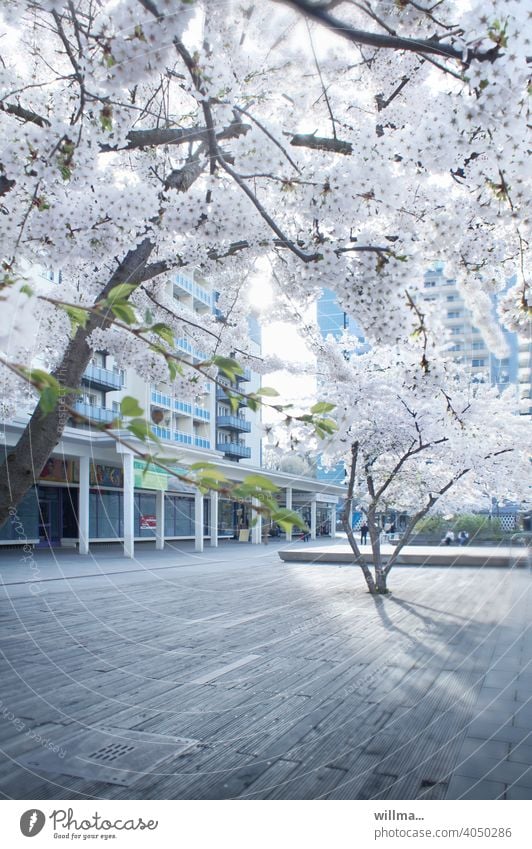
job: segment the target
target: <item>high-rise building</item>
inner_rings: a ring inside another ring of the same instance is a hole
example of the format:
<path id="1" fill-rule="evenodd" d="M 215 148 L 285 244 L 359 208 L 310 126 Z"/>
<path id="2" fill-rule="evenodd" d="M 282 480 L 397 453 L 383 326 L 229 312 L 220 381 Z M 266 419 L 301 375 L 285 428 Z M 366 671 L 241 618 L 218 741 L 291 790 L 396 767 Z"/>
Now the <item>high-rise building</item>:
<path id="1" fill-rule="evenodd" d="M 517 387 L 519 380 L 518 339 L 516 335 L 502 328 L 508 352 L 504 358 L 497 358 L 488 348 L 479 330 L 473 323 L 472 315 L 466 306 L 455 281 L 446 276 L 443 263 L 437 263 L 424 274 L 423 299 L 434 306 L 436 316 L 450 335 L 450 343 L 447 353 L 449 357 L 462 365 L 474 380 L 488 381 L 501 391 L 511 386 Z M 493 305 L 493 317 L 495 317 L 496 303 L 494 298 Z"/>
<path id="2" fill-rule="evenodd" d="M 361 353 L 367 351 L 369 347 L 357 322 L 340 307 L 333 291 L 325 289 L 317 302 L 316 315 L 319 328 L 324 339 L 331 336 L 339 340 L 345 332 L 358 339 L 359 347 L 356 352 Z M 343 463 L 339 463 L 329 468 L 324 466 L 318 456 L 316 467 L 316 479 L 332 483 L 343 484 L 345 480 L 345 467 Z"/>

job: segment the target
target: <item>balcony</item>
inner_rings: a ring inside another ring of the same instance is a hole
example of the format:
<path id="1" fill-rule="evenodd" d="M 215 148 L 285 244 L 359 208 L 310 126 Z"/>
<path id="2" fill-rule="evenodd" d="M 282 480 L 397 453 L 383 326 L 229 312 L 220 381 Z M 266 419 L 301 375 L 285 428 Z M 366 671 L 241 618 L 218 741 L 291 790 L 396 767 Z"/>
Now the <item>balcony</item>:
<path id="1" fill-rule="evenodd" d="M 174 400 L 174 406 L 177 411 L 190 415 L 192 414 L 192 404 L 178 400 Z"/>
<path id="2" fill-rule="evenodd" d="M 198 436 L 194 437 L 194 445 L 197 447 L 210 449 L 210 440 L 206 439 L 202 437 L 196 437 Z"/>
<path id="3" fill-rule="evenodd" d="M 74 408 L 77 412 L 93 421 L 98 422 L 110 423 L 116 418 L 116 414 L 110 409 L 88 404 L 82 401 L 75 401 Z"/>
<path id="4" fill-rule="evenodd" d="M 210 421 L 210 411 L 196 405 L 194 408 L 193 417 L 205 421 Z"/>
<path id="5" fill-rule="evenodd" d="M 111 391 L 122 390 L 124 383 L 123 376 L 118 372 L 91 364 L 89 364 L 86 368 L 82 376 L 82 382 L 87 385 L 93 388 L 105 391 Z"/>
<path id="6" fill-rule="evenodd" d="M 217 442 L 216 447 L 218 451 L 223 452 L 226 456 L 241 459 L 251 459 L 251 449 L 244 445 L 234 442 Z"/>
<path id="7" fill-rule="evenodd" d="M 245 433 L 249 433 L 251 430 L 251 423 L 247 421 L 241 416 L 227 415 L 222 415 L 216 417 L 216 426 L 222 428 L 227 428 Z"/>
<path id="8" fill-rule="evenodd" d="M 225 389 L 218 385 L 216 387 L 216 399 L 227 402 L 230 401 L 226 393 Z M 238 403 L 239 407 L 243 407 L 247 406 L 247 398 L 238 395 Z M 234 393 L 238 391 L 235 386 L 228 386 L 227 390 Z"/>
<path id="9" fill-rule="evenodd" d="M 191 279 L 182 274 L 177 274 L 174 279 L 174 289 L 177 288 L 181 289 L 185 291 L 189 294 L 192 294 L 194 285 Z"/>
<path id="10" fill-rule="evenodd" d="M 151 425 L 151 429 L 155 436 L 161 439 L 171 440 L 171 431 L 169 428 L 163 427 L 156 425 Z"/>
<path id="11" fill-rule="evenodd" d="M 182 444 L 193 445 L 193 438 L 190 434 L 179 431 L 174 431 L 174 440 Z"/>
<path id="12" fill-rule="evenodd" d="M 240 382 L 247 382 L 251 380 L 251 370 L 247 367 L 243 369 L 243 373 L 241 375 L 237 375 L 237 381 Z"/>
<path id="13" fill-rule="evenodd" d="M 161 393 L 157 391 L 151 391 L 151 401 L 155 403 L 160 406 L 168 407 L 172 407 L 172 401 L 171 397 L 165 394 Z"/>

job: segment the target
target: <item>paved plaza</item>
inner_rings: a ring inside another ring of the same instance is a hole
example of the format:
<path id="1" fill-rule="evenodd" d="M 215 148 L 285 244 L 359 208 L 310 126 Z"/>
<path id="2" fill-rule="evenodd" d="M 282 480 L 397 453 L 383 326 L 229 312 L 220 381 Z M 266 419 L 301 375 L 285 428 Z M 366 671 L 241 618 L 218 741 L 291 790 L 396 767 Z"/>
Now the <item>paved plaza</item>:
<path id="1" fill-rule="evenodd" d="M 531 574 L 527 568 L 400 566 L 391 573 L 391 597 L 374 599 L 366 593 L 359 568 L 348 565 L 280 562 L 277 545 L 255 546 L 227 543 L 197 555 L 187 543 L 157 553 L 151 545 L 139 545 L 132 563 L 110 546 L 83 558 L 73 552 L 22 554 L 16 551 L 0 553 L 1 616 L 0 792 L 4 798 L 253 799 L 532 799 L 532 693 Z"/>

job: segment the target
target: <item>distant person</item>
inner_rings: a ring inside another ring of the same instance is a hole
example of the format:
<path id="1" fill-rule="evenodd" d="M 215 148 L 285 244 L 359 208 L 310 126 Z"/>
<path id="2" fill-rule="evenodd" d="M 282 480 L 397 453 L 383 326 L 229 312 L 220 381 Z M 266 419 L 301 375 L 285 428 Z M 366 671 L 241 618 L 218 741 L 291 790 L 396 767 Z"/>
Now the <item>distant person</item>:
<path id="1" fill-rule="evenodd" d="M 444 544 L 448 546 L 455 541 L 455 535 L 453 531 L 452 530 L 448 530 L 442 540 L 442 544 Z"/>
<path id="2" fill-rule="evenodd" d="M 395 522 L 392 522 L 389 527 L 388 532 L 389 534 L 393 534 L 397 531 L 396 530 Z"/>
<path id="3" fill-rule="evenodd" d="M 463 530 L 459 532 L 458 537 L 458 541 L 460 545 L 461 546 L 465 546 L 467 543 L 469 539 L 469 533 L 464 530 Z"/>
<path id="4" fill-rule="evenodd" d="M 367 536 L 369 529 L 369 528 L 366 522 L 364 522 L 361 527 L 360 529 L 361 535 L 361 544 L 366 544 L 367 542 Z"/>

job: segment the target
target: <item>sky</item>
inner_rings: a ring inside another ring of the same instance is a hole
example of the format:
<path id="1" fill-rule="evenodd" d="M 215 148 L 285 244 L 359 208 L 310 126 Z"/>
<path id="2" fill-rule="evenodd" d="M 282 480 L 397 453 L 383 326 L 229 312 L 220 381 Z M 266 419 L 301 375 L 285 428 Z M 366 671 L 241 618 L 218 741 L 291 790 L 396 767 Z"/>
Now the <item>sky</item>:
<path id="1" fill-rule="evenodd" d="M 309 351 L 299 334 L 297 328 L 293 323 L 277 321 L 268 322 L 268 315 L 273 296 L 273 292 L 267 277 L 260 275 L 251 285 L 248 296 L 261 325 L 262 345 L 263 356 L 275 355 L 298 367 L 296 373 L 286 370 L 273 372 L 263 376 L 262 384 L 276 389 L 281 395 L 280 401 L 300 402 L 305 403 L 308 399 L 315 397 L 316 385 L 315 377 L 311 374 L 301 374 L 301 365 L 309 366 L 313 371 L 315 366 L 315 358 Z M 275 416 L 263 408 L 263 420 L 267 422 L 272 421 Z M 311 307 L 311 317 L 315 320 L 315 307 Z"/>

